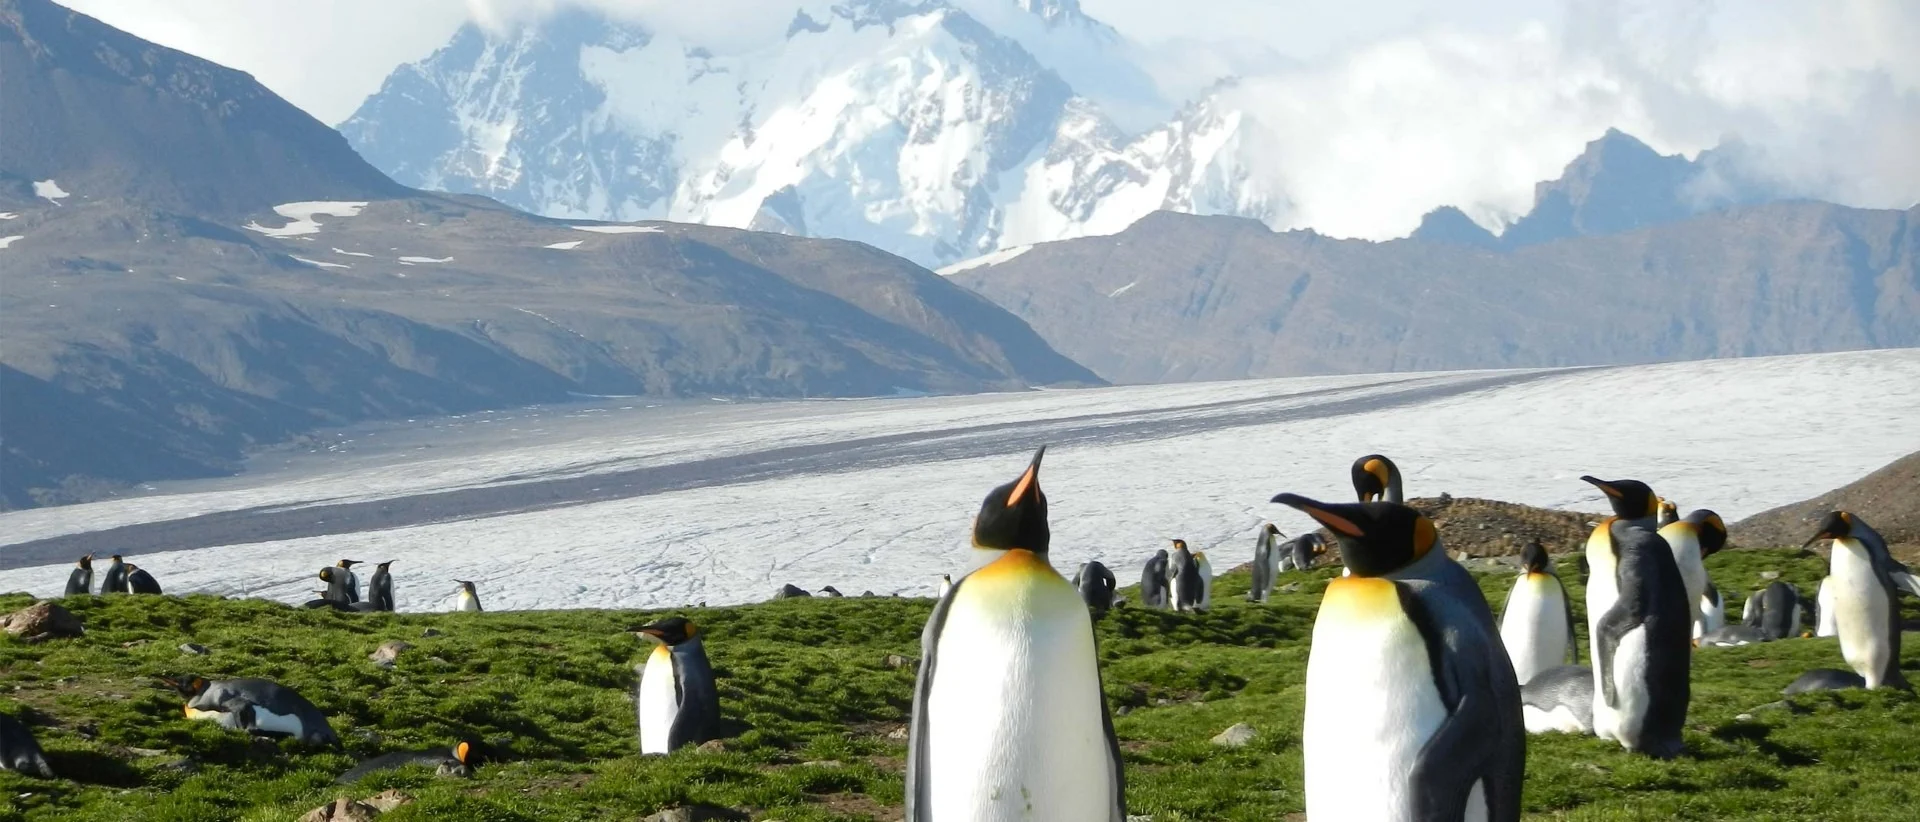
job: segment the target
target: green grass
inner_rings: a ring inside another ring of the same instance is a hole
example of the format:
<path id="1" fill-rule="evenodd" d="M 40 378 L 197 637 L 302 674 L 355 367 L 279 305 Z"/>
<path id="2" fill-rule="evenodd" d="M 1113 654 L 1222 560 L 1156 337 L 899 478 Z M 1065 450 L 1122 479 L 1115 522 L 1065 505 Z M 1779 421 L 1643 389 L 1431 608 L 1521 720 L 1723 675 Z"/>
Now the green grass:
<path id="1" fill-rule="evenodd" d="M 648 646 L 627 631 L 655 615 L 625 610 L 425 615 L 335 614 L 243 599 L 116 597 L 67 603 L 88 625 L 87 637 L 32 645 L 0 639 L 0 710 L 28 716 L 63 779 L 45 782 L 0 771 L 0 820 L 287 820 L 342 793 L 358 797 L 397 787 L 420 799 L 382 819 L 483 821 L 635 819 L 674 804 L 711 803 L 789 821 L 896 818 L 901 800 L 904 742 L 888 737 L 909 719 L 913 673 L 886 665 L 889 653 L 915 657 L 929 600 L 815 599 L 682 611 L 704 627 L 733 730 L 723 751 L 639 757 L 628 690 Z M 1627 754 L 1611 742 L 1558 735 L 1530 737 L 1525 807 L 1536 819 L 1906 819 L 1920 806 L 1920 699 L 1891 691 L 1808 695 L 1760 711 L 1803 669 L 1844 666 L 1833 640 L 1798 639 L 1759 646 L 1698 651 L 1684 757 L 1667 763 Z M 1300 740 L 1306 643 L 1320 591 L 1334 571 L 1284 576 L 1299 588 L 1259 607 L 1243 602 L 1244 573 L 1220 578 L 1212 613 L 1192 616 L 1121 608 L 1099 624 L 1105 683 L 1127 759 L 1130 811 L 1157 820 L 1276 820 L 1303 809 Z M 250 743 L 244 735 L 182 718 L 178 697 L 153 685 L 152 676 L 177 673 L 269 677 L 299 690 L 331 716 L 345 751 Z M 358 758 L 394 749 L 448 744 L 463 734 L 506 748 L 509 761 L 484 766 L 472 781 L 441 778 L 419 768 L 378 775 L 349 790 L 331 783 Z M 1769 569 L 1810 590 L 1823 571 L 1820 559 L 1790 550 L 1716 555 L 1708 564 L 1735 604 Z M 374 667 L 365 656 L 386 638 L 415 643 L 392 671 Z M 1208 739 L 1235 722 L 1248 722 L 1259 734 L 1245 749 L 1220 749 Z M 1491 603 L 1503 603 L 1509 576 L 1482 578 Z M 1904 668 L 1920 670 L 1920 637 L 1908 636 Z M 176 649 L 183 641 L 205 644 L 211 656 L 189 656 Z M 0 613 L 23 607 L 31 598 L 5 594 Z M 186 756 L 202 764 L 190 774 L 168 766 Z"/>

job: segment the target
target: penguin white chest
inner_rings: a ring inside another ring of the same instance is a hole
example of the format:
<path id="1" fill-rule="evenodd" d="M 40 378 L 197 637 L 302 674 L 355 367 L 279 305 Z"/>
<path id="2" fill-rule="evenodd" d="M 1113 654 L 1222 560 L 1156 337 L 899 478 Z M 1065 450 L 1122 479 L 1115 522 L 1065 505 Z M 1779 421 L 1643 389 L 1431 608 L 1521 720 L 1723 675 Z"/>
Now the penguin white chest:
<path id="1" fill-rule="evenodd" d="M 1690 523 L 1673 523 L 1659 530 L 1658 534 L 1666 540 L 1672 552 L 1686 591 L 1695 627 L 1694 636 L 1702 635 L 1700 601 L 1710 581 L 1704 565 L 1697 533 Z"/>
<path id="2" fill-rule="evenodd" d="M 1832 596 L 1835 627 L 1843 657 L 1856 672 L 1866 679 L 1868 688 L 1878 687 L 1892 655 L 1890 613 L 1891 603 L 1872 566 L 1870 557 L 1864 546 L 1851 539 L 1834 540 L 1830 564 L 1830 574 L 1824 585 L 1836 588 Z"/>
<path id="3" fill-rule="evenodd" d="M 1836 605 L 1836 595 L 1840 586 L 1829 577 L 1822 580 L 1816 595 L 1818 613 L 1817 618 L 1816 637 L 1830 637 L 1837 636 L 1838 632 L 1835 609 Z"/>
<path id="4" fill-rule="evenodd" d="M 1105 822 L 1111 817 L 1116 782 L 1103 720 L 1103 707 L 1090 616 L 1074 589 L 1037 556 L 1018 550 L 958 582 L 934 649 L 935 662 L 926 705 L 927 762 L 922 766 L 930 804 L 942 818 L 983 822 L 1038 820 Z"/>
<path id="5" fill-rule="evenodd" d="M 1554 577 L 1543 573 L 1525 573 L 1517 579 L 1501 622 L 1500 635 L 1514 667 L 1518 682 L 1523 684 L 1538 673 L 1563 663 L 1567 655 L 1570 634 L 1564 592 Z"/>
<path id="6" fill-rule="evenodd" d="M 477 597 L 473 594 L 463 590 L 460 594 L 459 598 L 458 609 L 463 612 L 479 612 L 482 610 Z"/>
<path id="7" fill-rule="evenodd" d="M 289 714 L 284 715 L 275 713 L 256 704 L 253 711 L 254 728 L 269 732 L 286 734 L 298 737 L 304 735 L 304 724 L 297 715 Z"/>
<path id="8" fill-rule="evenodd" d="M 1425 640 L 1402 606 L 1394 583 L 1379 578 L 1346 577 L 1329 583 L 1315 622 L 1307 672 L 1307 693 L 1303 738 L 1307 815 L 1312 820 L 1412 820 L 1412 775 L 1422 747 L 1448 717 L 1437 690 Z"/>
<path id="9" fill-rule="evenodd" d="M 671 752 L 670 733 L 680 708 L 671 653 L 667 646 L 659 645 L 653 651 L 643 669 L 638 697 L 641 746 L 642 754 L 665 754 Z"/>

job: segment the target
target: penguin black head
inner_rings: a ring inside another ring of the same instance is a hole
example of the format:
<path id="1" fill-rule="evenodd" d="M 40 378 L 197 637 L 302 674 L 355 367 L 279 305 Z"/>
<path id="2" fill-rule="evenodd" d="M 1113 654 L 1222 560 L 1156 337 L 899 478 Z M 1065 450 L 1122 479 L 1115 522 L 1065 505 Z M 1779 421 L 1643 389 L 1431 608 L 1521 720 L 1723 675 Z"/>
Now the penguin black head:
<path id="1" fill-rule="evenodd" d="M 454 759 L 463 765 L 471 766 L 479 764 L 488 758 L 484 744 L 469 740 L 461 740 L 453 746 L 451 752 Z"/>
<path id="2" fill-rule="evenodd" d="M 335 566 L 323 567 L 318 574 L 318 578 L 326 582 L 331 583 L 335 581 Z"/>
<path id="3" fill-rule="evenodd" d="M 1397 470 L 1390 459 L 1380 454 L 1371 454 L 1358 458 L 1353 464 L 1351 470 L 1352 482 L 1360 502 L 1371 502 L 1384 499 L 1393 474 Z"/>
<path id="4" fill-rule="evenodd" d="M 1853 519 L 1851 514 L 1843 511 L 1831 511 L 1822 520 L 1818 531 L 1803 544 L 1803 548 L 1809 547 L 1815 542 L 1822 539 L 1841 539 L 1850 537 L 1853 529 Z"/>
<path id="5" fill-rule="evenodd" d="M 1189 554 L 1191 551 L 1188 545 L 1183 539 L 1176 538 L 1171 540 L 1174 551 L 1183 550 L 1189 550 Z"/>
<path id="6" fill-rule="evenodd" d="M 1688 514 L 1682 521 L 1692 524 L 1698 536 L 1702 557 L 1710 556 L 1724 548 L 1728 539 L 1728 531 L 1720 516 L 1709 509 L 1696 509 Z"/>
<path id="7" fill-rule="evenodd" d="M 346 569 L 351 569 L 352 566 L 361 563 L 361 561 L 348 559 L 340 559 L 337 564 L 338 567 Z"/>
<path id="8" fill-rule="evenodd" d="M 109 556 L 115 562 L 119 562 L 123 559 L 122 555 L 116 553 Z"/>
<path id="9" fill-rule="evenodd" d="M 208 680 L 196 675 L 189 675 L 178 677 L 158 677 L 159 681 L 190 699 L 203 693 L 211 686 Z"/>
<path id="10" fill-rule="evenodd" d="M 389 560 L 387 561 L 381 562 L 376 565 L 377 568 L 383 571 L 389 570 L 389 567 L 395 560 Z"/>
<path id="11" fill-rule="evenodd" d="M 82 569 L 91 570 L 93 556 L 91 553 L 81 557 L 78 561 L 78 567 Z"/>
<path id="12" fill-rule="evenodd" d="M 698 629 L 693 623 L 683 617 L 671 617 L 650 624 L 637 629 L 639 633 L 644 633 L 659 639 L 668 646 L 676 646 L 698 635 Z"/>
<path id="13" fill-rule="evenodd" d="M 1527 573 L 1547 573 L 1550 565 L 1549 555 L 1539 541 L 1533 540 L 1526 545 L 1522 553 L 1522 563 Z"/>
<path id="14" fill-rule="evenodd" d="M 1671 516 L 1678 519 L 1677 504 L 1669 500 L 1661 499 L 1658 504 L 1661 516 Z"/>
<path id="15" fill-rule="evenodd" d="M 471 581 L 453 580 L 457 583 L 465 590 L 470 592 L 474 590 L 475 583 Z"/>
<path id="16" fill-rule="evenodd" d="M 972 542 L 976 548 L 1001 550 L 1024 549 L 1037 554 L 1046 554 L 1051 540 L 1047 518 L 1047 499 L 1040 487 L 1038 475 L 1046 448 L 1042 446 L 1033 456 L 1028 467 L 1018 479 L 993 489 L 984 500 L 974 523 Z"/>
<path id="17" fill-rule="evenodd" d="M 1267 523 L 1265 526 L 1265 531 L 1270 535 L 1279 536 L 1281 533 L 1277 526 L 1273 523 Z"/>
<path id="18" fill-rule="evenodd" d="M 1581 476 L 1582 480 L 1594 485 L 1608 496 L 1614 515 L 1622 519 L 1635 520 L 1654 518 L 1658 513 L 1658 498 L 1647 484 L 1636 480 L 1622 480 L 1606 481 L 1590 476 Z"/>
<path id="19" fill-rule="evenodd" d="M 1314 555 L 1324 555 L 1327 550 L 1326 540 L 1316 533 L 1305 535 L 1305 538 L 1310 540 L 1311 550 Z"/>
<path id="20" fill-rule="evenodd" d="M 1357 576 L 1380 576 L 1402 568 L 1424 557 L 1439 544 L 1437 529 L 1432 521 L 1415 510 L 1402 504 L 1379 502 L 1334 504 L 1321 502 L 1291 493 L 1284 493 L 1273 497 L 1272 502 L 1287 505 L 1308 514 L 1334 534 L 1346 566 Z"/>

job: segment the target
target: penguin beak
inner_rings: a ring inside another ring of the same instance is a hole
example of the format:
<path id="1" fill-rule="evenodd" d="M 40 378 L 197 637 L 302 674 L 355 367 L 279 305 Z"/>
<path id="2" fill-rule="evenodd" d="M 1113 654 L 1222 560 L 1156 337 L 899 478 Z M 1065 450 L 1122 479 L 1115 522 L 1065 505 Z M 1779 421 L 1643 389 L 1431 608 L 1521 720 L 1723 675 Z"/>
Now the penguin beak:
<path id="1" fill-rule="evenodd" d="M 1043 444 L 1036 452 L 1032 458 L 1029 466 L 1017 482 L 1014 488 L 1007 498 L 1006 507 L 1011 508 L 1020 503 L 1031 490 L 1037 487 L 1037 477 L 1046 449 Z"/>
<path id="2" fill-rule="evenodd" d="M 459 742 L 455 749 L 455 758 L 463 764 L 469 764 L 469 758 L 471 750 L 470 745 L 466 742 Z"/>
<path id="3" fill-rule="evenodd" d="M 1608 482 L 1599 479 L 1589 475 L 1582 475 L 1580 479 L 1593 485 L 1605 494 L 1611 498 L 1619 498 L 1623 496 L 1623 492 Z"/>
<path id="4" fill-rule="evenodd" d="M 1365 530 L 1351 519 L 1335 510 L 1338 506 L 1323 503 L 1291 493 L 1283 493 L 1271 498 L 1271 502 L 1286 505 L 1306 513 L 1322 525 L 1338 534 L 1354 538 L 1365 538 Z"/>

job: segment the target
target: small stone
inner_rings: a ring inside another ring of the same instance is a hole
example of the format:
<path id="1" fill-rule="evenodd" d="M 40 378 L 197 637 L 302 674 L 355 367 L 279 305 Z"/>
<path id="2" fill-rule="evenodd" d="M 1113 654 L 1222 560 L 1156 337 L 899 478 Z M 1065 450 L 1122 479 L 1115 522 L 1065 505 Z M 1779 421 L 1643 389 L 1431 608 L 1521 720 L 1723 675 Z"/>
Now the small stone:
<path id="1" fill-rule="evenodd" d="M 384 813 L 414 801 L 413 797 L 400 791 L 391 789 L 360 801 L 364 804 L 370 806 L 379 812 Z"/>
<path id="2" fill-rule="evenodd" d="M 909 739 L 911 735 L 909 727 L 904 725 L 890 732 L 887 736 L 888 739 L 896 741 L 905 741 Z"/>
<path id="3" fill-rule="evenodd" d="M 1776 571 L 1762 571 L 1759 575 L 1762 580 L 1775 580 L 1780 577 L 1780 573 Z"/>
<path id="4" fill-rule="evenodd" d="M 842 762 L 835 760 L 817 760 L 800 763 L 802 767 L 838 768 L 843 766 Z"/>
<path id="5" fill-rule="evenodd" d="M 126 641 L 121 644 L 121 648 L 130 648 L 139 647 L 149 643 L 151 640 L 143 639 Z"/>
<path id="6" fill-rule="evenodd" d="M 380 644 L 375 651 L 369 655 L 369 659 L 375 664 L 384 668 L 392 668 L 400 654 L 413 648 L 412 644 L 399 640 L 389 640 Z"/>
<path id="7" fill-rule="evenodd" d="M 708 805 L 695 805 L 668 809 L 643 818 L 641 822 L 744 822 L 751 817 L 746 813 Z"/>
<path id="8" fill-rule="evenodd" d="M 85 631 L 80 619 L 60 605 L 49 601 L 40 601 L 19 611 L 0 618 L 0 628 L 12 635 L 30 638 L 34 641 L 56 638 L 81 636 Z"/>
<path id="9" fill-rule="evenodd" d="M 134 755 L 144 757 L 156 757 L 165 755 L 167 752 L 163 750 L 133 747 L 129 747 L 124 750 Z"/>
<path id="10" fill-rule="evenodd" d="M 431 627 L 423 629 L 421 636 L 424 638 L 436 637 L 441 635 L 440 631 Z"/>
<path id="11" fill-rule="evenodd" d="M 916 660 L 897 654 L 889 654 L 884 658 L 884 663 L 887 667 L 895 669 L 905 668 L 913 666 L 916 662 Z"/>
<path id="12" fill-rule="evenodd" d="M 1750 722 L 1754 720 L 1754 715 L 1750 713 L 1743 713 L 1735 716 L 1735 721 L 1742 722 Z"/>
<path id="13" fill-rule="evenodd" d="M 1245 723 L 1237 723 L 1213 738 L 1212 743 L 1220 746 L 1236 748 L 1245 746 L 1254 738 L 1255 732 L 1253 728 Z"/>
<path id="14" fill-rule="evenodd" d="M 1148 815 L 1128 815 L 1126 822 L 1152 822 L 1152 817 Z"/>
<path id="15" fill-rule="evenodd" d="M 714 739 L 702 743 L 695 749 L 699 752 L 704 753 L 719 753 L 727 751 L 727 747 L 724 741 L 719 739 Z"/>
<path id="16" fill-rule="evenodd" d="M 184 643 L 177 647 L 181 652 L 190 655 L 206 655 L 210 652 L 206 646 L 195 643 Z"/>
<path id="17" fill-rule="evenodd" d="M 188 756 L 159 766 L 160 770 L 171 771 L 184 774 L 197 773 L 200 769 L 200 764 Z"/>
<path id="18" fill-rule="evenodd" d="M 379 812 L 370 806 L 341 796 L 332 803 L 318 807 L 300 818 L 298 822 L 372 822 Z"/>

